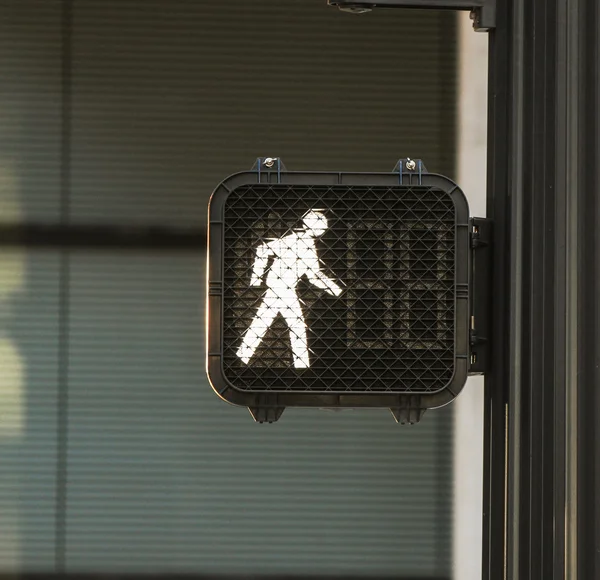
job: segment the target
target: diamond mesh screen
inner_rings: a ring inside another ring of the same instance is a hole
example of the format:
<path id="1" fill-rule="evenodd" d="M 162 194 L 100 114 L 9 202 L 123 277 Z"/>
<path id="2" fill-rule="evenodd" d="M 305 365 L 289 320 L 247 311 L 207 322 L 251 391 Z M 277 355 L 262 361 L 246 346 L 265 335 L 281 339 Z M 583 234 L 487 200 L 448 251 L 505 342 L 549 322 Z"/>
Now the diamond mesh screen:
<path id="1" fill-rule="evenodd" d="M 236 188 L 227 198 L 224 214 L 223 278 L 223 372 L 228 381 L 239 390 L 258 392 L 388 392 L 434 393 L 443 389 L 454 375 L 455 278 L 455 234 L 456 212 L 452 198 L 439 188 L 423 186 L 312 186 L 255 184 Z"/>

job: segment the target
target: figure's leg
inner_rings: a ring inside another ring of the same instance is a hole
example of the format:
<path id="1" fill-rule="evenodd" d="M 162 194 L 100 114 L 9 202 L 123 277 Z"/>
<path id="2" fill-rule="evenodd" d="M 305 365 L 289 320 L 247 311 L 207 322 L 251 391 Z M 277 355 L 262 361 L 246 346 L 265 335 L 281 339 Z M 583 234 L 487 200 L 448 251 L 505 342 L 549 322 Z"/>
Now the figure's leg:
<path id="1" fill-rule="evenodd" d="M 252 321 L 250 326 L 245 333 L 243 338 L 242 343 L 237 352 L 237 355 L 246 365 L 252 357 L 274 319 L 278 311 L 273 306 L 268 299 L 264 299 Z"/>
<path id="2" fill-rule="evenodd" d="M 284 315 L 289 328 L 291 345 L 292 349 L 293 363 L 295 368 L 308 368 L 310 365 L 308 348 L 307 343 L 307 329 L 300 303 L 297 299 L 289 302 Z"/>

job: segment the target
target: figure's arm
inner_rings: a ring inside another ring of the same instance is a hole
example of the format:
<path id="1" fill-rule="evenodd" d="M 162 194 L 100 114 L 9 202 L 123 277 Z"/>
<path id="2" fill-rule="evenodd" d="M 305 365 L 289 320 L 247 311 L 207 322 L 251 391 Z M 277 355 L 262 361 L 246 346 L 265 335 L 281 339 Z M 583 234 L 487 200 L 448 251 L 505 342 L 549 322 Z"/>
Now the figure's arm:
<path id="1" fill-rule="evenodd" d="M 318 288 L 324 289 L 329 293 L 335 296 L 339 296 L 342 292 L 342 288 L 332 280 L 324 274 L 320 267 L 318 259 L 316 256 L 310 258 L 309 267 L 307 274 L 309 282 Z"/>
<path id="2" fill-rule="evenodd" d="M 309 279 L 312 284 L 317 287 L 323 289 L 327 291 L 331 294 L 335 296 L 339 296 L 342 292 L 342 288 L 329 278 L 320 270 L 316 271 L 318 272 L 314 272 L 314 278 L 312 275 Z"/>
<path id="3" fill-rule="evenodd" d="M 269 257 L 273 252 L 266 242 L 256 249 L 256 255 L 253 266 L 253 270 L 250 285 L 253 286 L 259 286 L 268 263 Z"/>

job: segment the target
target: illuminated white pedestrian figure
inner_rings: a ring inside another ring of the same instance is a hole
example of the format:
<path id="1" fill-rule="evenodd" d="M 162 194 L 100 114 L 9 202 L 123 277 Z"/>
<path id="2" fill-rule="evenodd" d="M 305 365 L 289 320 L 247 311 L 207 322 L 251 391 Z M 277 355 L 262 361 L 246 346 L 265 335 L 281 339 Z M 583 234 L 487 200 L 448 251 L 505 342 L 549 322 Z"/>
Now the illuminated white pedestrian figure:
<path id="1" fill-rule="evenodd" d="M 294 368 L 308 368 L 310 363 L 307 341 L 307 327 L 296 288 L 301 278 L 305 276 L 311 284 L 337 297 L 343 290 L 321 270 L 315 242 L 328 228 L 327 218 L 319 210 L 311 210 L 303 216 L 303 229 L 280 238 L 267 241 L 257 248 L 250 285 L 255 286 L 260 285 L 270 260 L 273 259 L 266 278 L 267 290 L 256 314 L 244 335 L 242 343 L 237 352 L 238 357 L 247 365 L 254 354 L 277 315 L 281 314 L 286 321 L 289 329 Z"/>

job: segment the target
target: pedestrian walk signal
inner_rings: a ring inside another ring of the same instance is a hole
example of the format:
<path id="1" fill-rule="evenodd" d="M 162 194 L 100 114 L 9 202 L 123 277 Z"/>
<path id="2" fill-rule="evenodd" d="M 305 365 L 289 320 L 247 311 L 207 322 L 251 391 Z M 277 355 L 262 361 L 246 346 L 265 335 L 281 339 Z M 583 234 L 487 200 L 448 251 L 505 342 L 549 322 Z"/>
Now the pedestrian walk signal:
<path id="1" fill-rule="evenodd" d="M 470 369 L 470 224 L 466 199 L 460 189 L 446 177 L 427 173 L 421 163 L 404 160 L 393 174 L 306 173 L 287 171 L 277 159 L 259 159 L 254 170 L 229 177 L 214 190 L 209 207 L 207 327 L 207 373 L 214 390 L 226 401 L 248 407 L 257 421 L 276 421 L 286 406 L 331 408 L 388 407 L 401 422 L 417 422 L 425 409 L 446 404 L 460 393 Z"/>
<path id="2" fill-rule="evenodd" d="M 264 285 L 264 293 L 260 299 L 258 308 L 254 314 L 248 328 L 244 331 L 241 344 L 237 352 L 238 357 L 248 366 L 257 353 L 260 361 L 270 354 L 264 350 L 274 350 L 268 344 L 261 346 L 262 342 L 267 342 L 266 337 L 277 316 L 281 316 L 287 327 L 292 364 L 297 369 L 310 368 L 310 359 L 308 345 L 308 328 L 299 286 L 302 280 L 334 296 L 339 296 L 343 289 L 324 272 L 323 264 L 318 258 L 316 239 L 322 236 L 328 228 L 324 210 L 310 209 L 302 216 L 300 228 L 290 228 L 282 237 L 270 237 L 260 240 L 255 250 L 250 285 L 254 287 Z M 290 359 L 284 346 L 281 350 L 281 360 Z"/>

